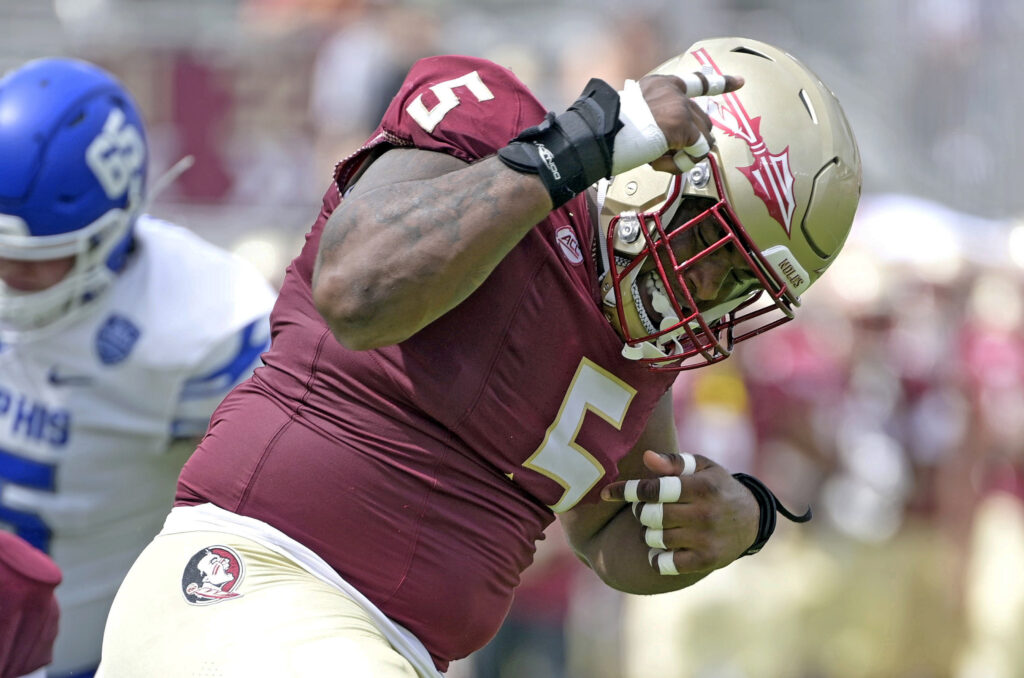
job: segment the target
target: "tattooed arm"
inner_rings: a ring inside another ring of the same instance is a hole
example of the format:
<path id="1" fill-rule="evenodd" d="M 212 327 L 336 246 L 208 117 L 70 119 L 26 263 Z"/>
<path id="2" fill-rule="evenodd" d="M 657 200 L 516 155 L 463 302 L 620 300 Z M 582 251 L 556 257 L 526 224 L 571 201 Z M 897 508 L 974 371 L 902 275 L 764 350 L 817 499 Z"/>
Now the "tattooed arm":
<path id="1" fill-rule="evenodd" d="M 512 171 L 494 156 L 469 165 L 447 154 L 413 149 L 390 149 L 369 166 L 325 225 L 313 278 L 314 302 L 335 336 L 346 347 L 362 350 L 401 342 L 457 305 L 474 291 L 530 228 L 543 219 L 552 208 L 551 200 L 539 177 Z"/>

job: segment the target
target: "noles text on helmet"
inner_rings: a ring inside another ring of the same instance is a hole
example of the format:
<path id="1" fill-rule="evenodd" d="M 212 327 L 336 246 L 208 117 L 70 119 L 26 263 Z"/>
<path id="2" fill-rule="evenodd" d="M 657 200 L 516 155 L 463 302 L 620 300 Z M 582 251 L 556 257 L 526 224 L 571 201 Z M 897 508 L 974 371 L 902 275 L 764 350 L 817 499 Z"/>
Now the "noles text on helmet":
<path id="1" fill-rule="evenodd" d="M 599 187 L 600 218 L 605 240 L 601 249 L 607 273 L 601 282 L 606 314 L 626 341 L 623 354 L 658 370 L 683 370 L 719 361 L 730 355 L 734 344 L 791 320 L 803 294 L 835 259 L 847 238 L 861 192 L 861 164 L 856 141 L 837 98 L 807 67 L 782 49 L 744 37 L 703 40 L 651 71 L 657 74 L 713 73 L 743 76 L 746 85 L 735 92 L 695 99 L 711 117 L 716 144 L 706 158 L 683 175 L 656 171 L 648 164 L 617 176 Z"/>

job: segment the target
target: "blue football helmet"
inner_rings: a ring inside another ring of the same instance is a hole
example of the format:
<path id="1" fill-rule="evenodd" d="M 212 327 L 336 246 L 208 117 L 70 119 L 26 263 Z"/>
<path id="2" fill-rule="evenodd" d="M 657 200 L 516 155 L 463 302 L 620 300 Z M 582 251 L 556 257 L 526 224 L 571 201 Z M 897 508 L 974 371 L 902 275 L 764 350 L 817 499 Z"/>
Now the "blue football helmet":
<path id="1" fill-rule="evenodd" d="M 8 341 L 26 333 L 65 324 L 89 308 L 88 304 L 100 296 L 124 267 L 132 242 L 133 225 L 143 207 L 146 191 L 148 156 L 144 125 L 136 105 L 123 86 L 107 72 L 91 64 L 68 58 L 46 58 L 29 62 L 0 79 L 0 258 L 24 261 L 44 261 L 74 257 L 72 269 L 58 283 L 42 291 L 26 292 L 13 289 L 0 281 L 0 332 Z"/>

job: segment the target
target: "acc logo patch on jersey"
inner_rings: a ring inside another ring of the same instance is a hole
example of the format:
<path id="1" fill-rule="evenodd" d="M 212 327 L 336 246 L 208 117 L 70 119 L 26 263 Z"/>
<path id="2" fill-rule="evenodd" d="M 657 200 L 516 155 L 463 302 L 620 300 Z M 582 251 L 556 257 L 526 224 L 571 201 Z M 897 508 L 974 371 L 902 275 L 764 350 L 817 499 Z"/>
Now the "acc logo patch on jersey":
<path id="1" fill-rule="evenodd" d="M 130 320 L 123 316 L 115 314 L 109 317 L 98 331 L 96 339 L 96 349 L 101 361 L 107 365 L 119 363 L 128 357 L 141 334 L 140 329 Z"/>
<path id="2" fill-rule="evenodd" d="M 181 583 L 182 592 L 187 602 L 194 605 L 208 605 L 242 596 L 237 590 L 244 576 L 244 565 L 240 556 L 231 548 L 221 545 L 214 545 L 205 548 L 192 556 L 183 571 Z"/>
<path id="3" fill-rule="evenodd" d="M 583 261 L 583 255 L 576 235 L 572 228 L 568 226 L 563 226 L 556 230 L 555 237 L 562 254 L 567 261 L 574 265 L 580 265 Z"/>

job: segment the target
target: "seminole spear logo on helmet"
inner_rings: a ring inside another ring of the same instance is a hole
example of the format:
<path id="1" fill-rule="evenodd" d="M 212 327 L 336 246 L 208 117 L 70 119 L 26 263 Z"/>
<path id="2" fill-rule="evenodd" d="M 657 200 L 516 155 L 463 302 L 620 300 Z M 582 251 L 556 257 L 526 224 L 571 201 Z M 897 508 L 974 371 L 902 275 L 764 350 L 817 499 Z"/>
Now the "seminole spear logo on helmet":
<path id="1" fill-rule="evenodd" d="M 754 163 L 746 167 L 738 167 L 752 185 L 755 195 L 764 202 L 771 217 L 781 225 L 789 237 L 795 207 L 795 201 L 793 189 L 794 179 L 789 160 L 789 145 L 780 154 L 774 154 L 769 151 L 760 132 L 760 116 L 751 118 L 735 92 L 728 92 L 717 97 L 716 106 L 708 113 L 714 126 L 730 136 L 743 140 L 748 146 L 754 158 Z M 723 74 L 705 49 L 701 48 L 691 53 L 703 68 L 718 74 Z"/>

